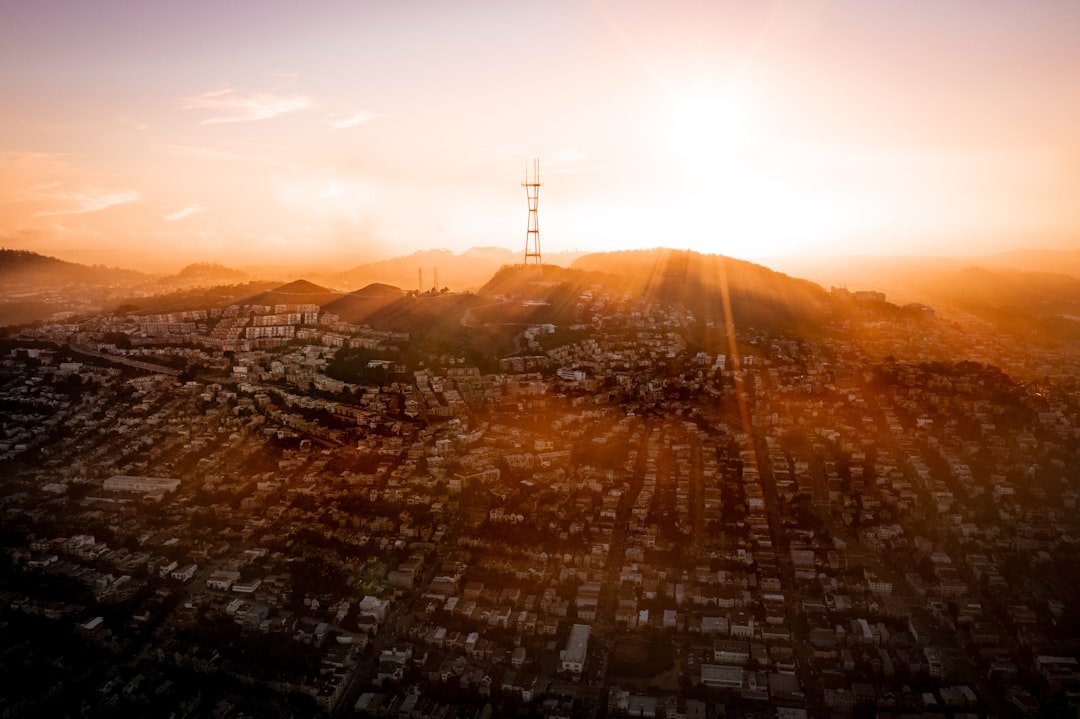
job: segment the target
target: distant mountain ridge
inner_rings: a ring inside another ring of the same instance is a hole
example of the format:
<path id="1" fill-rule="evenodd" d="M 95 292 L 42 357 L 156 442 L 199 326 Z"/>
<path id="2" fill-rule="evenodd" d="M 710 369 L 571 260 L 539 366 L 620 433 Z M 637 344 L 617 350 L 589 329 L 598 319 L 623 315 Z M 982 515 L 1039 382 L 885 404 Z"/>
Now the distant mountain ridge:
<path id="1" fill-rule="evenodd" d="M 188 265 L 182 269 L 176 275 L 165 277 L 160 280 L 162 284 L 181 286 L 199 286 L 237 284 L 248 281 L 252 278 L 248 273 L 215 263 L 200 262 Z"/>
<path id="2" fill-rule="evenodd" d="M 522 266 L 520 253 L 486 246 L 457 254 L 448 250 L 430 250 L 359 266 L 333 274 L 305 273 L 309 279 L 287 283 L 252 280 L 250 273 L 213 263 L 193 263 L 171 276 L 156 277 L 133 270 L 82 265 L 24 250 L 0 250 L 0 287 L 11 288 L 1 299 L 0 323 L 12 324 L 46 318 L 63 311 L 92 309 L 83 290 L 73 289 L 70 303 L 26 294 L 43 288 L 94 287 L 102 307 L 125 305 L 147 311 L 151 308 L 217 306 L 231 301 L 258 304 L 316 304 L 352 323 L 386 322 L 396 328 L 418 328 L 447 312 L 467 312 L 468 327 L 540 322 L 570 323 L 581 297 L 595 285 L 620 297 L 640 298 L 646 302 L 680 303 L 711 327 L 726 321 L 806 332 L 817 326 L 827 294 L 821 286 L 757 264 L 720 255 L 665 249 L 594 253 L 558 253 L 554 260 L 569 261 L 570 268 L 546 263 L 540 283 L 534 274 L 516 272 Z M 885 291 L 893 303 L 920 302 L 942 309 L 956 308 L 988 318 L 1004 330 L 1051 339 L 1080 334 L 1080 251 L 1076 250 L 1021 250 L 975 258 L 921 258 L 911 257 L 815 258 L 819 268 L 842 280 L 838 286 Z M 474 297 L 440 297 L 446 287 L 453 293 L 472 289 Z M 531 302 L 515 304 L 494 298 L 512 296 Z M 777 258 L 777 266 L 794 266 Z M 824 280 L 817 272 L 804 275 Z M 341 287 L 359 288 L 348 294 Z"/>
<path id="3" fill-rule="evenodd" d="M 375 282 L 423 292 L 447 288 L 453 291 L 474 291 L 485 285 L 494 273 L 504 266 L 520 263 L 522 259 L 521 253 L 498 247 L 475 247 L 458 254 L 446 249 L 423 250 L 404 256 L 362 264 L 338 273 L 312 273 L 311 276 L 333 287 L 351 288 L 364 287 Z M 547 255 L 549 264 L 567 265 L 582 254 L 565 252 Z"/>
<path id="4" fill-rule="evenodd" d="M 1006 268 L 1024 272 L 1066 274 L 1080 279 L 1080 248 L 1060 250 L 1030 249 L 1019 249 L 987 256 L 979 259 L 975 264 L 993 269 Z"/>

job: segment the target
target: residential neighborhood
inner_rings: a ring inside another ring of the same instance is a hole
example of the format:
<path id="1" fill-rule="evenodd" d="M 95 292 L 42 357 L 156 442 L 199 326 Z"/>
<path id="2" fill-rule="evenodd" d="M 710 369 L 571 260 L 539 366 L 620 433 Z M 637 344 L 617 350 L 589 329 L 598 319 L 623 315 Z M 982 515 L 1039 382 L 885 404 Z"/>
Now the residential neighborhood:
<path id="1" fill-rule="evenodd" d="M 314 304 L 248 305 L 151 315 L 108 313 L 23 327 L 3 340 L 0 374 L 3 479 L 2 667 L 16 682 L 0 704 L 2 716 L 59 715 L 466 717 L 1006 717 L 1075 716 L 1080 702 L 1080 598 L 1077 585 L 1078 428 L 1077 355 L 1013 343 L 973 319 L 941 320 L 925 309 L 883 322 L 884 297 L 837 291 L 831 330 L 812 340 L 754 328 L 731 329 L 735 352 L 712 352 L 690 332 L 701 321 L 679 304 L 652 304 L 597 288 L 576 298 L 574 326 L 532 325 L 520 329 L 520 353 L 475 363 L 460 353 L 409 354 L 410 333 L 349 324 Z"/>

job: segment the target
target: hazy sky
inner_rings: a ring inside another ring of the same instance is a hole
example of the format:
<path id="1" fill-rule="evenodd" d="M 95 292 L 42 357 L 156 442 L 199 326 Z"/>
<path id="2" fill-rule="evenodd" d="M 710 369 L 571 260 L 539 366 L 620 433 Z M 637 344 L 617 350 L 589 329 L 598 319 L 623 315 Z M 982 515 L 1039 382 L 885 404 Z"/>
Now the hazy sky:
<path id="1" fill-rule="evenodd" d="M 856 253 L 974 254 L 1018 247 L 1080 247 L 1080 3 L 1073 0 L 899 0 L 466 2 L 339 2 L 83 0 L 11 1 L 0 3 L 0 244 L 75 260 L 172 270 L 197 259 L 233 264 L 349 262 L 425 249 L 495 245 L 523 251 L 528 218 L 522 173 L 529 158 L 541 159 L 540 234 L 544 252 L 668 246 L 752 258 L 781 254 Z"/>

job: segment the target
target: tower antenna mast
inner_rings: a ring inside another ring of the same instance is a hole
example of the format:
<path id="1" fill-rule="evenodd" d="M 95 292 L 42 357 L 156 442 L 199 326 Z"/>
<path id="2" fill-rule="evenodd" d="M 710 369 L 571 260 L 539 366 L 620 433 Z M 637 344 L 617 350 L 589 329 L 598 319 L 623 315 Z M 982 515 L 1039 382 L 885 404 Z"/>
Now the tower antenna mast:
<path id="1" fill-rule="evenodd" d="M 541 184 L 539 180 L 539 158 L 534 161 L 531 175 L 527 161 L 525 167 L 525 179 L 522 184 L 526 190 L 528 205 L 528 219 L 524 258 L 524 266 L 534 265 L 539 268 L 542 264 L 538 223 L 538 195 Z"/>

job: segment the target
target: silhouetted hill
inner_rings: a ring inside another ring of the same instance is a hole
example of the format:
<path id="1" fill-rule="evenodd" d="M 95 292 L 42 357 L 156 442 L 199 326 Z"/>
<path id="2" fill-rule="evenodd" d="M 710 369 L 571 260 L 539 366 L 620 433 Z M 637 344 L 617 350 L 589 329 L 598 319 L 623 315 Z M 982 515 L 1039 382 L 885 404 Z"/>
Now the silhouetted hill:
<path id="1" fill-rule="evenodd" d="M 361 289 L 355 291 L 349 294 L 358 297 L 371 297 L 394 296 L 399 296 L 404 294 L 404 290 L 398 287 L 382 283 L 373 283 Z"/>
<path id="2" fill-rule="evenodd" d="M 307 280 L 300 279 L 245 299 L 244 304 L 316 304 L 320 306 L 324 306 L 341 297 L 342 293 L 317 285 Z"/>
<path id="3" fill-rule="evenodd" d="M 578 259 L 573 265 L 574 269 L 605 273 L 614 277 L 604 284 L 648 302 L 679 303 L 689 308 L 702 320 L 718 324 L 726 322 L 728 305 L 736 326 L 753 326 L 789 331 L 808 332 L 820 325 L 822 309 L 827 301 L 827 294 L 821 287 L 809 281 L 791 277 L 760 265 L 719 255 L 705 255 L 697 252 L 657 249 L 593 254 Z"/>
<path id="4" fill-rule="evenodd" d="M 163 278 L 159 281 L 164 285 L 197 286 L 232 285 L 251 280 L 251 276 L 242 271 L 223 266 L 218 263 L 193 263 L 185 267 L 176 275 Z"/>
<path id="5" fill-rule="evenodd" d="M 0 284 L 16 285 L 54 286 L 72 284 L 86 284 L 112 286 L 130 286 L 150 281 L 150 276 L 135 271 L 101 266 L 89 266 L 73 263 L 42 255 L 29 251 L 0 249 Z"/>
<path id="6" fill-rule="evenodd" d="M 691 337 L 711 347 L 720 348 L 727 343 L 726 325 L 729 316 L 737 330 L 753 327 L 768 331 L 815 334 L 823 324 L 823 310 L 831 300 L 822 288 L 804 280 L 795 279 L 755 264 L 725 257 L 691 252 L 660 249 L 654 250 L 606 253 L 581 257 L 571 269 L 547 266 L 539 270 L 518 265 L 503 267 L 479 293 L 484 301 L 474 308 L 468 317 L 470 326 L 494 326 L 501 323 L 533 324 L 549 323 L 565 327 L 589 319 L 581 312 L 588 299 L 602 294 L 622 307 L 614 316 L 631 321 L 634 314 L 649 305 L 678 304 L 690 310 L 694 317 Z"/>
<path id="7" fill-rule="evenodd" d="M 361 289 L 340 297 L 325 305 L 323 309 L 339 316 L 343 321 L 355 324 L 367 324 L 372 316 L 380 310 L 402 300 L 407 295 L 404 291 L 396 287 L 380 283 L 374 283 Z"/>

